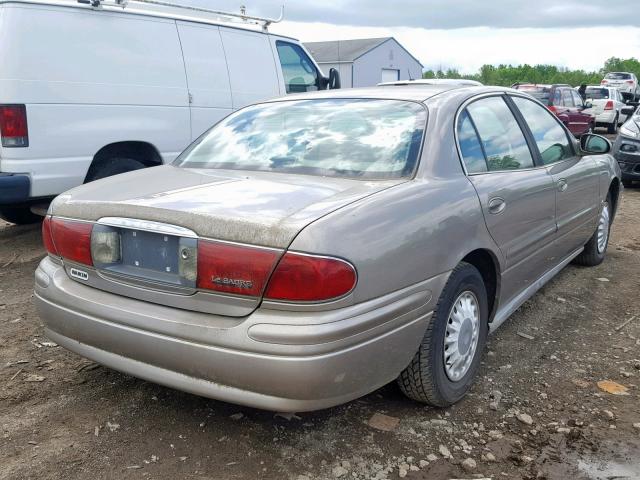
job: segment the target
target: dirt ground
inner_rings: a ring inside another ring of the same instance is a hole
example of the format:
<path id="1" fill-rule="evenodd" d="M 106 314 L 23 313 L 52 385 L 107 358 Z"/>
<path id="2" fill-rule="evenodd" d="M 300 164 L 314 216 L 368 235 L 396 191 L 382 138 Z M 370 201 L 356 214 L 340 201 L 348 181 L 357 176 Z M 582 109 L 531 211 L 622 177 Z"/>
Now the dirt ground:
<path id="1" fill-rule="evenodd" d="M 491 337 L 481 372 L 470 395 L 459 404 L 442 411 L 408 401 L 393 383 L 350 404 L 319 412 L 282 416 L 202 398 L 162 387 L 101 367 L 47 342 L 32 302 L 33 271 L 43 254 L 38 226 L 18 227 L 0 223 L 0 479 L 283 479 L 287 480 L 396 478 L 419 479 L 485 478 L 506 479 L 640 479 L 640 237 L 640 188 L 626 190 L 616 222 L 607 260 L 597 268 L 567 267 Z M 629 388 L 625 395 L 614 395 L 601 390 L 596 383 L 606 379 Z M 392 429 L 386 432 L 370 425 L 373 414 L 384 414 Z"/>

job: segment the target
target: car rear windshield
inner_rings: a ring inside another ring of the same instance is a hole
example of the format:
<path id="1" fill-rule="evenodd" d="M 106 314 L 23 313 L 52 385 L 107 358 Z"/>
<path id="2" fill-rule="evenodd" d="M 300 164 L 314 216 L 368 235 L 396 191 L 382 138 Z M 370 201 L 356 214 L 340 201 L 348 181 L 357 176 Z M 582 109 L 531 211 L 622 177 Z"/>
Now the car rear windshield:
<path id="1" fill-rule="evenodd" d="M 626 80 L 631 79 L 631 74 L 627 73 L 607 73 L 605 77 L 606 79 L 619 80 Z"/>
<path id="2" fill-rule="evenodd" d="M 518 90 L 525 92 L 537 99 L 546 104 L 550 100 L 551 89 L 548 87 L 535 86 L 521 85 L 523 86 L 518 86 Z"/>
<path id="3" fill-rule="evenodd" d="M 586 92 L 586 97 L 592 99 L 596 100 L 599 99 L 609 99 L 610 97 L 609 90 L 606 88 L 587 88 L 585 94 Z"/>
<path id="4" fill-rule="evenodd" d="M 272 102 L 245 108 L 224 119 L 205 134 L 176 159 L 175 164 L 187 168 L 227 169 L 268 171 L 342 177 L 371 178 L 397 178 L 411 175 L 415 168 L 426 122 L 426 109 L 422 105 L 409 101 L 361 99 L 319 99 L 313 100 Z"/>

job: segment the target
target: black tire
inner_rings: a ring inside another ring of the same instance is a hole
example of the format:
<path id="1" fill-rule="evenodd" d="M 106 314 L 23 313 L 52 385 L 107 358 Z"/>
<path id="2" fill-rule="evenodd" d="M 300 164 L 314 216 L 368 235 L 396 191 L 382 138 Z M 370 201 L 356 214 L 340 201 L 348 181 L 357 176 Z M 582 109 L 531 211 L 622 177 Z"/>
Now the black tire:
<path id="1" fill-rule="evenodd" d="M 611 221 L 613 213 L 611 208 L 611 196 L 609 194 L 599 214 L 598 221 L 599 222 L 594 233 L 584 247 L 584 250 L 574 259 L 573 263 L 583 266 L 596 266 L 602 263 L 605 258 L 610 236 Z M 598 248 L 599 227 L 603 212 L 606 207 L 608 211 L 609 220 L 608 224 L 606 242 L 603 249 Z"/>
<path id="2" fill-rule="evenodd" d="M 32 213 L 29 206 L 0 206 L 0 218 L 1 218 L 11 223 L 19 225 L 24 225 L 36 223 L 42 221 L 43 217 Z"/>
<path id="3" fill-rule="evenodd" d="M 90 168 L 86 178 L 86 183 L 115 175 L 144 168 L 146 166 L 141 162 L 134 159 L 122 157 L 113 157 L 92 165 Z"/>
<path id="4" fill-rule="evenodd" d="M 627 188 L 628 188 L 632 187 L 633 183 L 633 181 L 629 180 L 623 180 L 622 182 L 624 187 Z"/>
<path id="5" fill-rule="evenodd" d="M 619 118 L 617 115 L 613 123 L 608 125 L 607 126 L 607 133 L 609 134 L 613 134 L 617 133 L 618 127 L 618 122 Z"/>
<path id="6" fill-rule="evenodd" d="M 438 407 L 447 407 L 457 402 L 464 397 L 470 388 L 479 367 L 488 332 L 488 305 L 486 289 L 481 274 L 473 265 L 462 262 L 452 272 L 444 288 L 418 351 L 409 365 L 401 373 L 397 381 L 404 394 L 412 399 Z M 447 324 L 454 304 L 465 291 L 473 293 L 478 302 L 479 320 L 478 343 L 469 367 L 465 374 L 456 381 L 452 381 L 445 370 L 445 348 L 444 344 Z"/>

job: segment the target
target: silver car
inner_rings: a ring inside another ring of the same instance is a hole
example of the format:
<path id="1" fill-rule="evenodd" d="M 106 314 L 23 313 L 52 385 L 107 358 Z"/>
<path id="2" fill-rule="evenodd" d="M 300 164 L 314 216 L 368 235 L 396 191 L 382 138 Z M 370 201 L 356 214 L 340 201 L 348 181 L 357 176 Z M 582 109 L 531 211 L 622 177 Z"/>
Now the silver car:
<path id="1" fill-rule="evenodd" d="M 569 262 L 593 266 L 603 261 L 621 189 L 619 167 L 609 154 L 610 142 L 590 133 L 578 142 L 544 106 L 526 94 L 496 87 L 421 86 L 341 90 L 292 96 L 244 108 L 227 117 L 202 136 L 172 164 L 120 175 L 75 188 L 55 199 L 42 226 L 47 255 L 35 273 L 35 299 L 49 339 L 91 360 L 144 379 L 211 398 L 277 411 L 306 411 L 328 407 L 360 397 L 396 379 L 408 397 L 437 406 L 447 406 L 463 398 L 478 370 L 487 336 Z"/>

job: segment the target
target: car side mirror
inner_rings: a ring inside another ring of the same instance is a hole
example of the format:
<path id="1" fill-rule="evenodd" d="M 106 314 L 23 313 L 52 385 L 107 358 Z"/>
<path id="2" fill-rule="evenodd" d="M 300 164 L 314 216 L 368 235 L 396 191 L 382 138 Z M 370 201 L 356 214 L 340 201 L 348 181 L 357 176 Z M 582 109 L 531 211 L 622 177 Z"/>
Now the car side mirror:
<path id="1" fill-rule="evenodd" d="M 627 116 L 633 115 L 635 110 L 633 107 L 625 107 L 621 109 L 621 114 Z"/>
<path id="2" fill-rule="evenodd" d="M 331 68 L 329 72 L 328 88 L 331 89 L 340 89 L 341 87 L 341 82 L 340 75 L 337 69 L 333 68 Z"/>
<path id="3" fill-rule="evenodd" d="M 589 154 L 605 154 L 610 152 L 612 148 L 610 141 L 604 137 L 600 135 L 587 133 L 588 134 L 583 134 L 580 138 L 580 148 L 584 153 Z"/>

